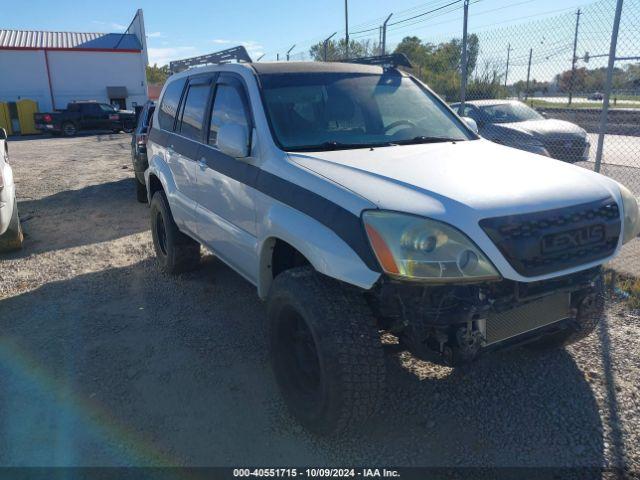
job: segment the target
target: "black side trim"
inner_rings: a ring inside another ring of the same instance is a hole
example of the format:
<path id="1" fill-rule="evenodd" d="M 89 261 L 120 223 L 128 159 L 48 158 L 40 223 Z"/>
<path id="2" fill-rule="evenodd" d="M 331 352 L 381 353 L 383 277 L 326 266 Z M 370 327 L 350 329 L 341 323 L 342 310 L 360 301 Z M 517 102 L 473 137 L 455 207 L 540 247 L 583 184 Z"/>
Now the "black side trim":
<path id="1" fill-rule="evenodd" d="M 318 194 L 263 170 L 255 166 L 235 159 L 212 147 L 200 144 L 197 153 L 191 150 L 196 143 L 185 139 L 176 140 L 179 136 L 169 133 L 164 134 L 153 128 L 150 133 L 149 140 L 157 144 L 165 147 L 173 141 L 175 151 L 192 159 L 204 159 L 208 167 L 218 172 L 250 187 L 307 215 L 331 229 L 335 233 L 353 249 L 369 269 L 376 272 L 381 271 L 367 238 L 359 216 L 355 215 L 341 206 Z"/>

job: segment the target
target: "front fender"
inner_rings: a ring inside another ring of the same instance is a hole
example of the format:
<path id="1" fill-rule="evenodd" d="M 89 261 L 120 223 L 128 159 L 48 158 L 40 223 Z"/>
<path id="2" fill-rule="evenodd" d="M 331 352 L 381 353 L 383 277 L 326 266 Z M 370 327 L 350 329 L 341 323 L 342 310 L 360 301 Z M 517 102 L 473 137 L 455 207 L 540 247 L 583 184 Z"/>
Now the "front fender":
<path id="1" fill-rule="evenodd" d="M 312 218 L 290 207 L 280 204 L 274 204 L 267 212 L 263 220 L 258 224 L 259 243 L 258 241 L 259 257 L 258 293 L 261 299 L 267 296 L 272 280 L 272 272 L 271 265 L 273 249 L 277 240 L 285 241 L 296 249 L 309 261 L 316 271 L 328 276 L 359 287 L 365 289 L 370 289 L 379 278 L 380 273 L 370 270 L 352 248 L 331 230 Z"/>

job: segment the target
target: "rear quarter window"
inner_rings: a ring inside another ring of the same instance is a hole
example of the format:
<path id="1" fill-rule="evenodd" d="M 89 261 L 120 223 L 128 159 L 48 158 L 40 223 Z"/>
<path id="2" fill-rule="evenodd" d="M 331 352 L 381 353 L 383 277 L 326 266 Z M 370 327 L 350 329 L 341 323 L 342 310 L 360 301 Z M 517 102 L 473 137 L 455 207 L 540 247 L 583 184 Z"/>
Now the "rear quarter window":
<path id="1" fill-rule="evenodd" d="M 173 131 L 173 129 L 179 103 L 186 80 L 185 78 L 172 81 L 167 87 L 161 101 L 158 117 L 158 124 L 161 129 Z"/>

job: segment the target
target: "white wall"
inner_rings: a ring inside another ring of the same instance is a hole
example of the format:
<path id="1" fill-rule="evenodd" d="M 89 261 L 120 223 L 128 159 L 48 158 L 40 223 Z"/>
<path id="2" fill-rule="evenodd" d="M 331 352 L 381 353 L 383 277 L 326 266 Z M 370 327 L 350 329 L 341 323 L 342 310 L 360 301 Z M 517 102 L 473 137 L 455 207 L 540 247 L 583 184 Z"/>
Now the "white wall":
<path id="1" fill-rule="evenodd" d="M 22 98 L 27 98 L 37 101 L 41 112 L 52 108 L 45 65 L 44 50 L 0 50 L 0 101 L 16 101 Z"/>
<path id="2" fill-rule="evenodd" d="M 126 86 L 128 94 L 126 100 L 128 108 L 132 108 L 132 102 L 142 105 L 147 99 L 146 81 L 142 73 L 145 69 L 140 66 L 144 63 L 141 53 L 119 52 L 48 51 L 49 66 L 55 101 L 57 108 L 65 108 L 68 102 L 83 100 L 93 100 L 108 103 L 107 86 Z"/>
<path id="3" fill-rule="evenodd" d="M 128 95 L 126 99 L 127 108 L 132 109 L 134 101 L 140 106 L 148 99 L 145 75 L 145 61 L 142 54 L 135 52 L 91 52 L 69 51 L 48 51 L 49 67 L 56 109 L 66 108 L 67 103 L 77 100 L 94 100 L 109 103 L 106 86 L 126 86 Z M 44 50 L 0 50 L 0 101 L 15 101 L 21 98 L 27 98 L 37 101 L 40 111 L 52 110 L 46 67 Z"/>

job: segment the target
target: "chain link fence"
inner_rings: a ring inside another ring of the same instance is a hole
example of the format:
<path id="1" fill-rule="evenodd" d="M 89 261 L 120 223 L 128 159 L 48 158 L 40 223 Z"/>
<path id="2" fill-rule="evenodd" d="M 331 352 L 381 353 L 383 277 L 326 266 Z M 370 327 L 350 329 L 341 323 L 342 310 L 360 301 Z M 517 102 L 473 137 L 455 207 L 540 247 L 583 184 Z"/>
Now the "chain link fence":
<path id="1" fill-rule="evenodd" d="M 479 0 L 443 1 L 430 4 L 430 10 L 397 12 L 385 29 L 374 21 L 354 27 L 348 44 L 343 31 L 292 52 L 289 60 L 339 60 L 383 53 L 398 52 L 406 54 L 413 66 L 412 71 L 462 114 L 475 120 L 481 135 L 495 142 L 544 155 L 603 173 L 622 183 L 640 197 L 640 0 L 603 0 L 573 8 L 562 7 L 536 19 L 535 15 L 518 22 L 490 22 L 496 11 L 531 2 L 526 0 L 495 8 Z M 616 269 L 640 276 L 640 240 L 636 239 L 627 245 L 616 261 Z M 464 41 L 464 23 L 458 19 L 444 20 L 447 13 L 462 11 L 463 6 L 468 8 L 466 47 Z M 443 24 L 452 26 L 448 34 L 432 37 L 421 34 Z M 467 76 L 462 75 L 466 49 Z"/>

